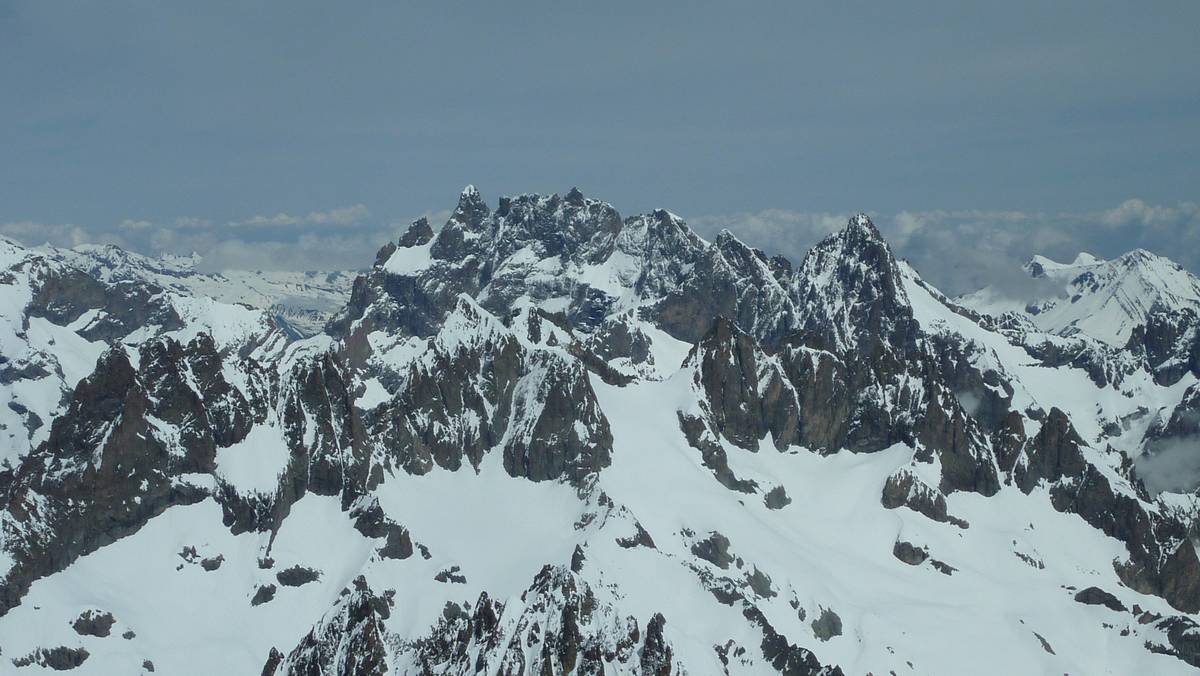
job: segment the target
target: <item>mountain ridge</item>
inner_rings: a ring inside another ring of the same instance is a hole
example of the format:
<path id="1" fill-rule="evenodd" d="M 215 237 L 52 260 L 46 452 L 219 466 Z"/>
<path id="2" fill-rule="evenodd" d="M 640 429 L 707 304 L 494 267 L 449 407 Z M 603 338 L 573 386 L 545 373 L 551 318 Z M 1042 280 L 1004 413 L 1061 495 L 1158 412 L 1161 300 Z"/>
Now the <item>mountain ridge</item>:
<path id="1" fill-rule="evenodd" d="M 795 266 L 722 233 L 709 243 L 667 210 L 628 217 L 580 192 L 502 198 L 493 211 L 469 185 L 445 226 L 435 232 L 423 219 L 385 246 L 319 335 L 299 339 L 258 309 L 259 333 L 231 332 L 220 323 L 237 307 L 215 302 L 207 331 L 186 313 L 163 328 L 145 329 L 141 316 L 125 320 L 91 372 L 63 391 L 67 414 L 46 413 L 49 435 L 0 475 L 2 655 L 35 656 L 56 647 L 87 650 L 83 669 L 137 668 L 134 654 L 168 671 L 215 670 L 275 673 L 458 673 L 549 669 L 557 673 L 767 673 L 954 672 L 981 655 L 1005 671 L 1185 671 L 1200 663 L 1194 644 L 1200 601 L 1200 565 L 1193 542 L 1200 502 L 1195 493 L 1146 490 L 1136 459 L 1167 458 L 1187 435 L 1200 369 L 1187 360 L 1196 324 L 1150 312 L 1122 350 L 1078 335 L 1055 335 L 1017 318 L 974 313 L 941 295 L 895 255 L 865 214 L 818 244 Z M 26 304 L 3 315 L 20 323 L 37 313 L 73 336 L 83 315 L 111 323 L 144 297 L 183 308 L 164 287 L 73 272 L 53 261 L 80 289 L 69 306 Z M 220 632 L 191 616 L 230 621 L 242 634 L 222 656 L 168 650 L 185 630 L 213 642 Z M 74 634 L 64 620 L 88 608 L 130 628 L 129 649 L 114 650 L 112 639 Z M 167 598 L 167 620 L 155 622 L 112 562 Z M 112 591 L 69 596 L 88 575 L 112 581 Z M 40 280 L 10 273 L 9 287 L 42 294 Z"/>

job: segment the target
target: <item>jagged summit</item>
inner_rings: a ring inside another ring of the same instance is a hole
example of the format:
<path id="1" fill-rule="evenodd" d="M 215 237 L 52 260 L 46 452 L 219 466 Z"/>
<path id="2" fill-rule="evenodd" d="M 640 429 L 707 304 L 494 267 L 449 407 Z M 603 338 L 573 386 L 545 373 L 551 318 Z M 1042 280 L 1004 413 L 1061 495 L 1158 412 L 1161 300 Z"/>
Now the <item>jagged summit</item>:
<path id="1" fill-rule="evenodd" d="M 870 217 L 864 213 L 859 213 L 849 218 L 846 228 L 846 230 L 861 231 L 869 237 L 873 239 L 882 239 L 882 236 Z"/>
<path id="2" fill-rule="evenodd" d="M 489 215 L 488 206 L 474 185 L 468 185 L 462 191 L 457 206 L 451 215 L 450 220 L 443 229 L 456 225 L 472 230 L 477 229 Z"/>
<path id="3" fill-rule="evenodd" d="M 564 198 L 566 202 L 574 206 L 583 206 L 584 202 L 584 196 L 578 187 L 572 187 Z"/>

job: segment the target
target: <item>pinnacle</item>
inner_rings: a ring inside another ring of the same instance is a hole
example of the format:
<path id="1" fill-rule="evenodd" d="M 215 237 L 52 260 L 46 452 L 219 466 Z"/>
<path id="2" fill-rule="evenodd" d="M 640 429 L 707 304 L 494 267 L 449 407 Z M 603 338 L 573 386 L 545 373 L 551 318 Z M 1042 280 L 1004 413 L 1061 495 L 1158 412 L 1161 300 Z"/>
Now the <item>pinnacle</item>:
<path id="1" fill-rule="evenodd" d="M 458 204 L 452 218 L 461 222 L 471 228 L 475 228 L 487 218 L 490 211 L 474 185 L 467 185 L 461 192 Z"/>
<path id="2" fill-rule="evenodd" d="M 863 232 L 873 239 L 882 239 L 882 236 L 870 217 L 865 213 L 860 212 L 850 218 L 846 226 L 846 230 L 855 230 Z"/>

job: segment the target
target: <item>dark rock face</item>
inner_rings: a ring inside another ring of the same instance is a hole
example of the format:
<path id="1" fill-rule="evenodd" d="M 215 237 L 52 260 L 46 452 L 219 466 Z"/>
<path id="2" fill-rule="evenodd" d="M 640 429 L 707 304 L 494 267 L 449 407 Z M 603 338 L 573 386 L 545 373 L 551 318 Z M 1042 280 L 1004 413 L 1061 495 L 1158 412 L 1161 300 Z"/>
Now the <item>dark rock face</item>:
<path id="1" fill-rule="evenodd" d="M 1117 612 L 1126 612 L 1126 607 L 1112 594 L 1097 587 L 1089 587 L 1075 594 L 1074 599 L 1078 602 L 1089 605 L 1101 605 Z"/>
<path id="2" fill-rule="evenodd" d="M 889 477 L 885 483 L 881 498 L 882 505 L 890 510 L 905 506 L 935 521 L 950 523 L 967 529 L 968 523 L 948 514 L 945 496 L 940 491 L 924 482 L 909 469 L 903 467 Z"/>
<path id="3" fill-rule="evenodd" d="M 1087 466 L 1080 449 L 1083 442 L 1064 413 L 1055 407 L 1050 412 L 1038 435 L 1034 438 L 1027 454 L 1027 464 L 1016 468 L 1014 474 L 1018 486 L 1028 495 L 1040 481 L 1052 483 L 1066 477 L 1080 477 Z"/>
<path id="4" fill-rule="evenodd" d="M 1015 484 L 1028 494 L 1038 486 L 1048 487 L 1052 504 L 1056 510 L 1077 514 L 1094 527 L 1126 543 L 1130 556 L 1129 562 L 1116 565 L 1117 573 L 1125 584 L 1138 591 L 1161 596 L 1178 609 L 1191 613 L 1200 608 L 1200 560 L 1188 542 L 1187 527 L 1175 517 L 1152 508 L 1140 483 L 1136 482 L 1128 489 L 1117 489 L 1105 474 L 1086 461 L 1081 450 L 1083 442 L 1063 412 L 1053 408 L 1046 418 L 1039 433 L 1027 444 L 1017 459 L 1012 475 Z"/>
<path id="5" fill-rule="evenodd" d="M 349 515 L 353 518 L 356 530 L 370 538 L 385 538 L 385 544 L 377 550 L 381 557 L 393 559 L 407 559 L 414 553 L 413 543 L 408 530 L 385 515 L 376 497 L 362 499 L 353 506 Z"/>
<path id="6" fill-rule="evenodd" d="M 1164 424 L 1152 424 L 1147 431 L 1144 442 L 1145 452 L 1152 455 L 1186 447 L 1193 443 L 1200 450 L 1200 384 L 1193 384 L 1186 391 Z"/>
<path id="7" fill-rule="evenodd" d="M 1034 631 L 1034 636 L 1038 639 L 1042 647 L 1045 652 L 1051 655 L 1055 655 L 1056 654 L 1049 642 L 1042 636 Z"/>
<path id="8" fill-rule="evenodd" d="M 747 575 L 746 580 L 747 584 L 751 589 L 755 595 L 761 598 L 771 598 L 778 595 L 774 589 L 769 575 L 754 566 L 751 572 Z"/>
<path id="9" fill-rule="evenodd" d="M 717 317 L 710 331 L 694 348 L 690 359 L 698 362 L 697 379 L 706 396 L 708 417 L 717 433 L 744 448 L 757 449 L 758 443 L 768 432 L 772 434 L 777 447 L 784 448 L 796 439 L 799 413 L 795 407 L 795 395 L 778 370 L 773 369 L 757 347 L 755 341 L 724 317 Z M 759 385 L 766 380 L 765 388 Z"/>
<path id="10" fill-rule="evenodd" d="M 781 485 L 773 488 L 764 495 L 764 503 L 770 509 L 776 510 L 784 508 L 792 502 L 791 498 L 788 496 L 784 487 Z"/>
<path id="11" fill-rule="evenodd" d="M 755 606 L 746 604 L 743 608 L 743 615 L 762 630 L 763 638 L 760 644 L 760 649 L 768 662 L 777 672 L 791 676 L 841 676 L 843 672 L 839 667 L 823 666 L 812 652 L 789 642 L 788 638 L 777 631 L 769 622 L 764 614 Z M 837 626 L 840 634 L 840 619 Z"/>
<path id="12" fill-rule="evenodd" d="M 1169 617 L 1155 624 L 1157 628 L 1166 632 L 1168 641 L 1170 647 L 1147 645 L 1150 650 L 1171 655 L 1187 663 L 1192 666 L 1200 668 L 1200 625 L 1186 616 Z"/>
<path id="13" fill-rule="evenodd" d="M 1129 563 L 1114 563 L 1118 575 L 1126 585 L 1137 591 L 1162 597 L 1177 609 L 1187 612 L 1200 611 L 1200 561 L 1188 539 L 1186 527 L 1175 517 L 1152 511 L 1138 498 L 1114 489 L 1110 480 L 1092 465 L 1087 465 L 1080 477 L 1055 484 L 1050 490 L 1051 501 L 1056 510 L 1077 513 L 1088 523 L 1125 543 L 1130 553 Z"/>
<path id="14" fill-rule="evenodd" d="M 72 627 L 77 634 L 100 637 L 108 637 L 116 620 L 111 613 L 88 610 L 81 614 L 77 619 L 72 622 Z"/>
<path id="15" fill-rule="evenodd" d="M 136 329 L 146 326 L 158 326 L 163 332 L 182 328 L 181 318 L 161 294 L 162 289 L 140 282 L 126 282 L 114 285 L 103 284 L 84 271 L 47 268 L 28 308 L 29 316 L 41 317 L 61 326 L 71 324 L 89 310 L 102 310 L 98 318 L 82 331 L 81 335 L 90 340 L 113 341 L 124 337 Z"/>
<path id="16" fill-rule="evenodd" d="M 331 353 L 326 353 L 318 360 L 298 366 L 292 377 L 292 386 L 285 395 L 284 422 L 290 448 L 304 449 L 297 459 L 300 468 L 305 472 L 304 489 L 320 495 L 342 495 L 344 507 L 354 497 L 366 492 L 369 470 L 368 451 L 364 443 L 365 433 L 353 401 L 349 376 L 344 365 Z M 313 439 L 311 445 L 305 445 L 306 436 Z M 297 497 L 303 492 L 296 488 Z"/>
<path id="17" fill-rule="evenodd" d="M 587 351 L 606 361 L 623 358 L 635 365 L 647 363 L 654 364 L 650 349 L 651 341 L 636 325 L 632 324 L 627 316 L 607 319 L 587 338 Z"/>
<path id="18" fill-rule="evenodd" d="M 662 614 L 658 612 L 647 624 L 645 640 L 640 652 L 639 659 L 643 674 L 658 676 L 669 676 L 672 671 L 672 652 L 663 635 L 663 631 L 666 621 Z"/>
<path id="19" fill-rule="evenodd" d="M 442 583 L 465 584 L 467 581 L 466 577 L 460 574 L 460 566 L 453 566 L 448 569 L 441 571 L 434 576 L 434 580 Z"/>
<path id="20" fill-rule="evenodd" d="M 582 364 L 544 351 L 530 351 L 483 309 L 463 298 L 447 323 L 447 333 L 477 331 L 480 326 L 490 327 L 480 339 L 464 343 L 437 340 L 423 359 L 409 367 L 406 387 L 391 402 L 372 412 L 366 424 L 382 455 L 389 456 L 402 470 L 417 474 L 427 473 L 435 465 L 454 470 L 466 462 L 477 469 L 486 451 L 504 440 L 503 463 L 509 474 L 538 481 L 562 478 L 578 481 L 610 464 L 612 436 Z"/>
<path id="21" fill-rule="evenodd" d="M 827 641 L 842 634 L 842 623 L 840 618 L 833 610 L 826 608 L 822 608 L 819 616 L 813 620 L 811 625 L 815 636 L 822 641 Z"/>
<path id="22" fill-rule="evenodd" d="M 277 572 L 276 577 L 279 583 L 284 586 L 298 587 L 320 579 L 320 571 L 307 567 L 296 565 L 284 570 Z"/>
<path id="23" fill-rule="evenodd" d="M 1188 308 L 1173 311 L 1159 306 L 1151 307 L 1145 324 L 1135 327 L 1126 346 L 1128 351 L 1143 358 L 1160 385 L 1174 385 L 1188 373 L 1200 377 L 1200 319 L 1195 312 Z"/>
<path id="24" fill-rule="evenodd" d="M 565 477 L 577 483 L 611 463 L 612 436 L 583 367 L 564 368 L 555 359 L 531 358 L 531 369 L 541 378 L 526 376 L 525 381 L 518 384 L 512 400 L 513 429 L 508 443 L 504 449 L 504 465 L 509 474 L 539 481 Z"/>
<path id="25" fill-rule="evenodd" d="M 72 648 L 60 646 L 50 649 L 39 648 L 29 655 L 11 660 L 13 665 L 19 668 L 34 665 L 58 671 L 72 670 L 83 665 L 91 655 L 84 647 Z"/>
<path id="26" fill-rule="evenodd" d="M 640 546 L 652 549 L 657 548 L 651 536 L 640 523 L 634 522 L 636 530 L 634 536 L 626 538 L 620 538 L 616 540 L 617 544 L 622 547 L 628 549 Z"/>
<path id="27" fill-rule="evenodd" d="M 741 480 L 733 473 L 728 464 L 728 454 L 703 419 L 678 412 L 680 427 L 690 446 L 700 451 L 703 464 L 712 471 L 717 481 L 727 488 L 744 493 L 754 493 L 757 489 L 757 483 L 751 480 Z"/>
<path id="28" fill-rule="evenodd" d="M 251 606 L 257 606 L 269 602 L 274 598 L 277 588 L 274 584 L 268 584 L 257 588 L 255 593 L 251 600 Z"/>
<path id="29" fill-rule="evenodd" d="M 927 550 L 923 547 L 918 547 L 909 542 L 897 540 L 893 549 L 893 555 L 899 560 L 909 565 L 915 566 L 925 562 L 929 557 Z"/>
<path id="30" fill-rule="evenodd" d="M 722 569 L 728 569 L 734 558 L 729 552 L 730 542 L 725 536 L 717 532 L 713 532 L 705 539 L 697 542 L 691 546 L 691 550 L 694 555 Z"/>
<path id="31" fill-rule="evenodd" d="M 412 223 L 398 242 L 398 247 L 409 248 L 424 245 L 433 239 L 434 233 L 427 219 L 423 217 Z"/>

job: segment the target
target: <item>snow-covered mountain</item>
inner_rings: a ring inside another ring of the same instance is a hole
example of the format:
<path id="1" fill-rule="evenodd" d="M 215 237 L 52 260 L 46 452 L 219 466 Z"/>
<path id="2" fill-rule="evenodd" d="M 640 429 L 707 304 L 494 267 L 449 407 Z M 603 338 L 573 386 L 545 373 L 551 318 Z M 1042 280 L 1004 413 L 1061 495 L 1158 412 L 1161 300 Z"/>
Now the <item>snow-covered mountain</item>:
<path id="1" fill-rule="evenodd" d="M 285 331 L 296 337 L 308 337 L 322 332 L 325 321 L 345 304 L 359 271 L 246 271 L 242 270 L 202 271 L 200 255 L 147 257 L 109 245 L 82 245 L 71 249 L 41 246 L 36 251 L 51 259 L 85 271 L 101 282 L 135 281 L 152 284 L 179 295 L 210 298 L 224 303 L 243 305 L 267 311 Z"/>
<path id="2" fill-rule="evenodd" d="M 1200 313 L 1200 280 L 1176 263 L 1139 248 L 1112 260 L 1103 260 L 1082 252 L 1071 264 L 1059 263 L 1037 255 L 1022 267 L 1031 279 L 1041 281 L 1045 294 L 1040 298 L 1013 300 L 990 286 L 962 297 L 959 302 L 980 312 L 997 315 L 1007 312 L 1020 313 L 1041 331 L 1062 335 L 1084 334 L 1119 348 L 1124 347 L 1135 329 L 1145 324 L 1153 312 L 1175 313 L 1186 310 Z"/>
<path id="3" fill-rule="evenodd" d="M 1130 310 L 1125 342 L 1039 323 L 1023 311 L 988 315 L 946 298 L 893 253 L 867 216 L 856 216 L 796 264 L 748 247 L 727 231 L 707 242 L 667 210 L 629 217 L 579 192 L 502 198 L 494 210 L 469 186 L 440 231 L 422 220 L 384 248 L 319 335 L 300 337 L 264 310 L 237 305 L 200 282 L 121 274 L 122 252 L 52 254 L 5 245 L 0 276 L 4 396 L 14 417 L 10 467 L 0 471 L 0 658 L 17 673 L 48 667 L 86 673 L 489 674 L 1188 673 L 1200 665 L 1199 481 L 1182 481 L 1200 453 L 1200 323 L 1193 308 L 1162 303 Z M 1083 258 L 1105 289 L 1133 288 Z"/>

